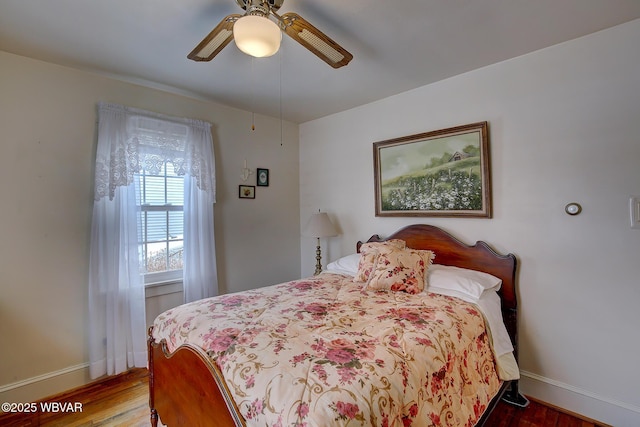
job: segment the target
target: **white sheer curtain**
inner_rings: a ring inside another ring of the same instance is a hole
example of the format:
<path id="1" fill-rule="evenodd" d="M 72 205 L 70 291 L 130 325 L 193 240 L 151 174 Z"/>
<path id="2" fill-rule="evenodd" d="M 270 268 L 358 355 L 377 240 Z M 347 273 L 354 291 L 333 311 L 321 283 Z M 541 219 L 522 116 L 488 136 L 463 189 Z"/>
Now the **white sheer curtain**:
<path id="1" fill-rule="evenodd" d="M 199 178 L 194 174 L 186 174 L 184 178 L 184 245 L 183 270 L 184 302 L 189 302 L 213 296 L 218 295 L 217 270 L 215 250 L 213 205 L 215 197 L 214 190 L 215 180 L 208 181 L 204 176 Z M 210 126 L 195 126 L 190 129 L 190 138 L 193 150 L 200 150 L 199 154 L 188 159 L 189 170 L 211 170 L 210 175 L 213 179 L 213 146 L 211 142 L 211 133 Z M 213 191 L 204 191 L 200 188 L 204 180 Z"/>
<path id="2" fill-rule="evenodd" d="M 183 277 L 185 302 L 218 294 L 213 225 L 213 204 L 215 200 L 214 160 L 210 124 L 197 120 L 174 118 L 113 104 L 100 103 L 98 107 L 98 139 L 95 170 L 95 191 L 90 250 L 89 287 L 89 340 L 90 374 L 92 378 L 107 374 L 116 374 L 132 367 L 145 367 L 147 362 L 144 281 L 140 271 L 138 249 L 138 219 L 135 193 L 134 176 L 144 168 L 153 172 L 163 162 L 168 161 L 172 163 L 177 174 L 185 176 Z"/>
<path id="3" fill-rule="evenodd" d="M 198 190 L 193 178 L 187 175 L 185 179 L 184 232 L 183 284 L 184 288 L 184 302 L 189 302 L 217 295 L 218 291 L 217 280 L 217 275 L 214 239 L 208 236 L 214 236 L 213 205 L 205 193 Z"/>

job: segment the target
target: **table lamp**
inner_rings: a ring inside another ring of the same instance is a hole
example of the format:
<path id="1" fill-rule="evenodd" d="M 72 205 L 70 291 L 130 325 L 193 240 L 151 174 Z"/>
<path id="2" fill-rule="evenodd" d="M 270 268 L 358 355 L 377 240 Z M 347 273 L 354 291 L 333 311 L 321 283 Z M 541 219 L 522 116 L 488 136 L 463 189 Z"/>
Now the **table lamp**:
<path id="1" fill-rule="evenodd" d="M 338 233 L 328 216 L 327 213 L 319 212 L 312 215 L 307 224 L 304 230 L 304 235 L 305 235 L 317 238 L 316 259 L 316 267 L 314 275 L 318 274 L 322 271 L 321 256 L 320 238 L 337 236 Z"/>

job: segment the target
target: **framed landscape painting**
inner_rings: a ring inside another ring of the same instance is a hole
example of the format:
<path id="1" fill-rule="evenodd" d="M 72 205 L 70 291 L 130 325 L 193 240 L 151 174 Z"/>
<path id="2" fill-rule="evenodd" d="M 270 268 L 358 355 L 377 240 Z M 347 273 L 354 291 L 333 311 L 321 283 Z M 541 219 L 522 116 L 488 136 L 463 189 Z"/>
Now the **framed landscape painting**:
<path id="1" fill-rule="evenodd" d="M 446 217 L 491 217 L 491 197 L 488 128 L 487 121 L 377 142 L 373 144 L 376 216 L 423 216 Z"/>

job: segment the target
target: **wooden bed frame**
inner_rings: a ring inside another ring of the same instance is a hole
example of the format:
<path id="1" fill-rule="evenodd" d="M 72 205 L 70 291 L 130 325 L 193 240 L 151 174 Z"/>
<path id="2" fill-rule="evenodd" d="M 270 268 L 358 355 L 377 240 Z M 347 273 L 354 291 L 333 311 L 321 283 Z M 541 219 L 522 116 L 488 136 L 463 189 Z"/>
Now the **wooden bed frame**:
<path id="1" fill-rule="evenodd" d="M 219 369 L 202 349 L 189 345 L 183 345 L 170 354 L 164 341 L 156 344 L 150 328 L 148 343 L 149 348 L 150 394 L 151 425 L 156 427 L 160 416 L 163 424 L 170 426 L 214 426 L 218 427 L 245 426 L 244 420 L 235 404 Z M 514 353 L 517 361 L 517 307 L 516 282 L 517 260 L 513 254 L 499 255 L 484 242 L 480 241 L 472 246 L 466 245 L 438 227 L 418 224 L 405 227 L 384 239 L 375 234 L 367 242 L 395 239 L 405 240 L 408 247 L 415 249 L 429 249 L 436 252 L 436 263 L 484 271 L 502 279 L 502 286 L 499 292 L 502 300 L 503 318 L 515 349 Z M 529 402 L 518 393 L 518 381 L 508 381 L 503 383 L 499 392 L 491 402 L 477 426 L 483 425 L 491 412 L 502 398 L 515 405 L 524 406 Z M 359 252 L 362 242 L 358 242 L 356 248 Z"/>

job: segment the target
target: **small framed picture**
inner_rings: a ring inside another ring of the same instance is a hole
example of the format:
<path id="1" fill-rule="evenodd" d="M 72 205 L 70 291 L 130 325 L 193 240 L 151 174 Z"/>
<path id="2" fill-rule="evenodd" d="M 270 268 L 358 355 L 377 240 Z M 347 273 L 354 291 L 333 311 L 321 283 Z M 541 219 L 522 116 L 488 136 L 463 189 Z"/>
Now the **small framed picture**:
<path id="1" fill-rule="evenodd" d="M 255 199 L 255 186 L 239 185 L 239 198 L 251 199 Z"/>
<path id="2" fill-rule="evenodd" d="M 257 185 L 260 186 L 269 186 L 269 169 L 259 168 L 257 168 Z"/>

